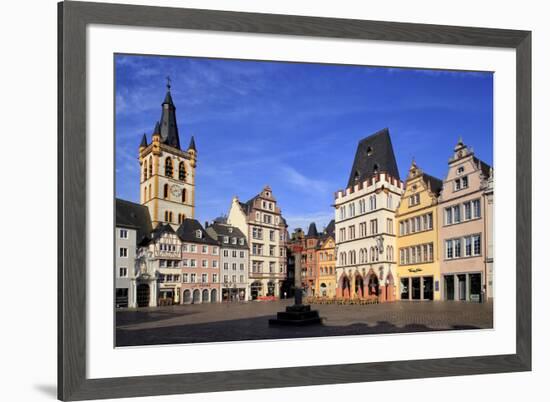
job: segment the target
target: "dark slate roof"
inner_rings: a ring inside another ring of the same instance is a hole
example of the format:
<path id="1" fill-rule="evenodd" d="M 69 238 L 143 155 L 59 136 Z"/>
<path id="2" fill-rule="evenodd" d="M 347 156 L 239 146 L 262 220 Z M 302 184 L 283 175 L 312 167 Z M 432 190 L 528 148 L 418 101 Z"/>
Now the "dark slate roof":
<path id="1" fill-rule="evenodd" d="M 487 178 L 490 177 L 491 170 L 491 166 L 481 160 L 476 157 L 473 157 L 474 161 L 478 166 L 481 170 L 482 172 Z"/>
<path id="2" fill-rule="evenodd" d="M 168 104 L 174 106 L 173 99 L 172 99 L 170 90 L 168 89 L 164 99 L 163 104 Z"/>
<path id="3" fill-rule="evenodd" d="M 188 150 L 195 150 L 196 152 L 196 146 L 194 136 L 191 136 L 190 144 L 189 145 Z"/>
<path id="4" fill-rule="evenodd" d="M 160 125 L 159 121 L 157 121 L 154 128 L 153 133 L 153 135 L 157 134 L 160 135 Z"/>
<path id="5" fill-rule="evenodd" d="M 250 200 L 245 203 L 241 202 L 239 202 L 239 203 L 244 213 L 247 215 L 250 213 L 252 207 L 253 201 L 253 199 Z"/>
<path id="6" fill-rule="evenodd" d="M 186 218 L 176 231 L 181 240 L 185 242 L 189 242 L 203 244 L 219 245 L 217 241 L 213 238 L 210 235 L 196 219 Z M 202 230 L 202 235 L 199 239 L 196 235 L 197 230 Z"/>
<path id="7" fill-rule="evenodd" d="M 160 129 L 161 141 L 166 144 L 176 148 L 180 150 L 180 145 L 178 129 L 176 118 L 176 108 L 173 102 L 169 89 L 168 88 L 165 98 L 164 102 L 162 104 L 162 111 L 160 121 Z"/>
<path id="8" fill-rule="evenodd" d="M 329 222 L 329 223 L 322 233 L 320 235 L 316 248 L 320 248 L 323 242 L 325 242 L 331 236 L 334 240 L 335 238 L 334 233 L 335 235 L 335 221 L 334 219 Z"/>
<path id="9" fill-rule="evenodd" d="M 317 237 L 319 234 L 316 227 L 315 222 L 311 222 L 308 229 L 307 236 L 310 237 Z"/>
<path id="10" fill-rule="evenodd" d="M 144 132 L 140 145 L 140 147 L 147 147 L 148 143 L 147 142 L 146 134 Z"/>
<path id="11" fill-rule="evenodd" d="M 429 184 L 431 190 L 435 195 L 439 194 L 443 186 L 443 181 L 435 177 L 425 173 L 422 173 L 423 179 L 425 182 Z"/>
<path id="12" fill-rule="evenodd" d="M 222 215 L 218 217 L 217 217 L 212 221 L 215 223 L 227 223 L 227 216 Z"/>
<path id="13" fill-rule="evenodd" d="M 399 180 L 399 173 L 388 128 L 385 128 L 361 140 L 358 145 L 352 168 L 350 174 L 347 187 L 350 187 L 357 182 L 362 182 L 373 176 L 376 170 L 380 173 L 386 173 Z"/>
<path id="14" fill-rule="evenodd" d="M 150 236 L 152 229 L 152 225 L 149 212 L 147 207 L 139 204 L 116 198 L 116 226 L 137 230 L 136 241 L 138 245 L 146 238 Z"/>
<path id="15" fill-rule="evenodd" d="M 248 244 L 245 236 L 240 229 L 234 226 L 226 224 L 222 224 L 215 222 L 208 226 L 207 231 L 210 235 L 218 240 L 222 247 L 231 248 L 248 249 Z M 237 241 L 237 244 L 223 243 L 223 237 L 226 236 L 230 238 L 234 237 L 238 239 L 243 238 L 245 243 L 241 246 Z"/>
<path id="16" fill-rule="evenodd" d="M 324 233 L 333 237 L 334 239 L 335 229 L 335 221 L 336 220 L 332 219 L 327 226 L 324 231 Z"/>
<path id="17" fill-rule="evenodd" d="M 152 240 L 156 240 L 160 238 L 163 234 L 167 233 L 176 234 L 175 230 L 174 230 L 170 224 L 166 223 L 164 224 L 160 224 L 153 230 L 151 234 L 151 238 Z"/>

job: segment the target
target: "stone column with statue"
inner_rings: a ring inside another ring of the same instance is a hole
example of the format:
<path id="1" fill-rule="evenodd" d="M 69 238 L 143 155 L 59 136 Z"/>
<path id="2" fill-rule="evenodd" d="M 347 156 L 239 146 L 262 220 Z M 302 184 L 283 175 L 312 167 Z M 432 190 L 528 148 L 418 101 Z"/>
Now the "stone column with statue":
<path id="1" fill-rule="evenodd" d="M 295 284 L 295 301 L 294 305 L 286 307 L 286 311 L 277 313 L 277 318 L 269 320 L 269 325 L 294 326 L 301 326 L 321 324 L 321 319 L 317 310 L 311 310 L 311 306 L 303 304 L 303 292 L 301 278 L 301 258 L 303 250 L 303 247 L 299 245 L 295 245 L 292 249 L 295 262 L 294 266 L 295 268 L 294 276 Z"/>

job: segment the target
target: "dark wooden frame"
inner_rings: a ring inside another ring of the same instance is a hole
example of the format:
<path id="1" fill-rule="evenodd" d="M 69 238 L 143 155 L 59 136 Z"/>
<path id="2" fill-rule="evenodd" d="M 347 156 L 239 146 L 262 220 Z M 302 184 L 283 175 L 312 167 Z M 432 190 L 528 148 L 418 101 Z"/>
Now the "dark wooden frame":
<path id="1" fill-rule="evenodd" d="M 58 325 L 58 398 L 62 400 L 77 400 L 299 386 L 524 371 L 531 369 L 531 31 L 525 31 L 297 16 L 79 2 L 66 2 L 58 4 L 58 89 Z M 516 324 L 516 354 L 420 360 L 316 366 L 117 378 L 86 379 L 86 101 L 86 28 L 87 24 L 99 24 L 306 36 L 510 48 L 516 50 L 517 120 L 516 135 L 517 191 Z"/>

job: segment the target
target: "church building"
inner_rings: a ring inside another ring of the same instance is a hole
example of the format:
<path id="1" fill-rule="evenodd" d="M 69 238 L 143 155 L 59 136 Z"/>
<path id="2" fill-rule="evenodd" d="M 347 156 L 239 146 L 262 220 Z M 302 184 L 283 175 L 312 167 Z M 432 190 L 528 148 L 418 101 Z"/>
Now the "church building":
<path id="1" fill-rule="evenodd" d="M 185 218 L 195 218 L 195 170 L 197 162 L 197 151 L 193 136 L 186 150 L 181 148 L 176 117 L 176 107 L 173 102 L 170 90 L 170 84 L 168 83 L 165 98 L 163 102 L 160 120 L 156 122 L 150 144 L 145 133 L 139 147 L 139 160 L 141 172 L 140 179 L 140 203 L 148 208 L 151 216 L 152 226 L 156 227 L 160 224 L 169 223 L 175 231 Z"/>

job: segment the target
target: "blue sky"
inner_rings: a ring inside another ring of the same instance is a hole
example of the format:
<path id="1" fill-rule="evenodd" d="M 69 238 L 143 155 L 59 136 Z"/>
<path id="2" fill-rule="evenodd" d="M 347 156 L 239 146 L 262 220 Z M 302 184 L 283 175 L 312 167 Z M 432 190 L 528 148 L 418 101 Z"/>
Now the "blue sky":
<path id="1" fill-rule="evenodd" d="M 334 215 L 331 207 L 334 192 L 345 187 L 359 140 L 385 127 L 389 127 L 401 177 L 405 178 L 412 159 L 426 172 L 440 178 L 445 177 L 448 159 L 459 136 L 487 163 L 493 164 L 493 73 L 460 72 L 373 67 L 148 56 L 115 55 L 116 129 L 116 196 L 139 203 L 139 179 L 138 148 L 142 135 L 146 132 L 149 142 L 156 121 L 160 118 L 161 106 L 166 90 L 166 76 L 170 76 L 182 147 L 187 147 L 191 135 L 195 136 L 198 152 L 196 208 L 196 218 L 203 222 L 228 212 L 233 194 L 245 201 L 259 193 L 266 183 L 271 186 L 291 230 L 296 227 L 305 227 L 314 220 L 320 230 Z"/>

